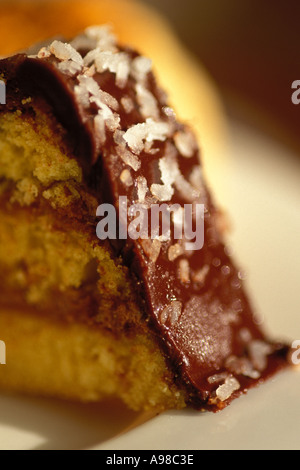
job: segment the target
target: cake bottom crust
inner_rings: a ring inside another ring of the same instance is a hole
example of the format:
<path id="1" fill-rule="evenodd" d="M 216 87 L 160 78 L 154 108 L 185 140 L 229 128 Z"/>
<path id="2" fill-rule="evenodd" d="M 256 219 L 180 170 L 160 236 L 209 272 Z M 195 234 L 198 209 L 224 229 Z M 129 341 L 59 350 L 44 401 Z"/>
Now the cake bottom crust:
<path id="1" fill-rule="evenodd" d="M 153 339 L 142 334 L 131 337 L 117 337 L 103 329 L 75 323 L 69 324 L 61 322 L 56 319 L 40 316 L 35 312 L 5 309 L 0 307 L 0 329 L 1 339 L 6 345 L 6 364 L 0 368 L 0 390 L 5 391 L 84 402 L 96 402 L 109 398 L 121 399 L 129 408 L 136 411 L 155 410 L 160 411 L 173 408 L 183 408 L 185 404 L 184 394 L 173 383 L 172 375 L 168 370 L 164 359 Z"/>

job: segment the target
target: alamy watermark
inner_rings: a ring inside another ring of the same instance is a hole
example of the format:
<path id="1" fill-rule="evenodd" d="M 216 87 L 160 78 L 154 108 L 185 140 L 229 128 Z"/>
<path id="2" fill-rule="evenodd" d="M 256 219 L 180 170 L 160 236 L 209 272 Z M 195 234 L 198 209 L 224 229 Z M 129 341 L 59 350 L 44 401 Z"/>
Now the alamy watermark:
<path id="1" fill-rule="evenodd" d="M 1 79 L 0 82 L 0 104 L 6 104 L 6 86 L 5 81 L 4 83 Z"/>
<path id="2" fill-rule="evenodd" d="M 296 340 L 292 342 L 291 348 L 296 351 L 294 351 L 291 356 L 291 362 L 295 365 L 300 365 L 300 340 Z"/>
<path id="3" fill-rule="evenodd" d="M 5 365 L 6 363 L 6 345 L 4 341 L 0 341 L 0 365 Z"/>
<path id="4" fill-rule="evenodd" d="M 291 96 L 292 103 L 295 105 L 298 105 L 300 102 L 300 80 L 294 80 L 291 87 L 294 91 Z"/>
<path id="5" fill-rule="evenodd" d="M 129 238 L 133 240 L 144 239 L 158 240 L 162 242 L 170 240 L 184 240 L 184 248 L 188 251 L 193 251 L 202 249 L 204 244 L 204 216 L 205 210 L 203 204 L 186 204 L 182 207 L 179 203 L 170 205 L 166 203 L 146 205 L 145 203 L 137 203 L 129 206 L 128 201 L 126 196 L 120 196 L 118 203 L 118 214 L 115 206 L 110 204 L 103 204 L 98 207 L 96 215 L 102 218 L 97 225 L 96 231 L 97 235 L 100 240 L 125 240 Z"/>

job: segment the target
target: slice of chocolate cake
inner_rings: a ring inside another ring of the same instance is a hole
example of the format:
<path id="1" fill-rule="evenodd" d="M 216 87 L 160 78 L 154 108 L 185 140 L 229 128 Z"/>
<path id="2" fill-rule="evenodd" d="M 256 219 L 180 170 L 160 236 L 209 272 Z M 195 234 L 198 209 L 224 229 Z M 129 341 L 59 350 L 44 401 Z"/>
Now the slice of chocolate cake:
<path id="1" fill-rule="evenodd" d="M 0 61 L 0 79 L 6 84 L 6 104 L 0 105 L 0 278 L 0 336 L 6 345 L 7 363 L 0 371 L 1 389 L 86 401 L 97 401 L 109 396 L 121 398 L 129 407 L 137 410 L 179 408 L 186 406 L 215 411 L 224 408 L 231 400 L 287 365 L 287 346 L 268 340 L 254 320 L 252 310 L 244 290 L 241 274 L 228 254 L 221 229 L 219 215 L 203 179 L 198 147 L 191 130 L 179 122 L 154 78 L 150 60 L 119 44 L 107 27 L 91 27 L 68 43 L 56 40 L 33 56 L 20 54 Z"/>

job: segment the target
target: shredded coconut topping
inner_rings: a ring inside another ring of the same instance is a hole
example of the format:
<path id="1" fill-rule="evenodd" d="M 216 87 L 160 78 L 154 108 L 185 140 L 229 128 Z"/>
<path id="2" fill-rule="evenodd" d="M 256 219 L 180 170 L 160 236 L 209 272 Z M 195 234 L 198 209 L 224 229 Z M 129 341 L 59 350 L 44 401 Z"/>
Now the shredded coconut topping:
<path id="1" fill-rule="evenodd" d="M 83 66 L 83 59 L 79 52 L 73 47 L 70 44 L 55 40 L 52 43 L 49 47 L 49 49 L 50 53 L 54 55 L 57 59 L 62 60 L 66 60 L 64 61 L 70 60 L 75 62 L 82 66 Z"/>
<path id="2" fill-rule="evenodd" d="M 110 25 L 97 25 L 95 26 L 91 26 L 87 28 L 86 27 L 85 33 L 88 38 L 93 39 L 95 40 L 98 48 L 104 47 L 102 48 L 106 50 L 113 46 L 117 45 L 116 44 L 117 40 L 116 36 L 112 33 L 112 30 Z"/>
<path id="3" fill-rule="evenodd" d="M 77 77 L 79 85 L 75 86 L 75 94 L 80 104 L 87 108 L 94 102 L 98 108 L 98 113 L 94 119 L 94 127 L 99 140 L 103 144 L 106 139 L 106 134 L 105 130 L 106 126 L 112 133 L 120 127 L 120 116 L 112 111 L 119 108 L 117 100 L 109 94 L 100 89 L 98 84 L 92 76 L 80 75 Z"/>
<path id="4" fill-rule="evenodd" d="M 236 391 L 240 389 L 240 384 L 236 378 L 232 376 L 228 376 L 225 380 L 224 384 L 220 385 L 216 391 L 216 395 L 219 400 L 223 402 L 224 401 L 231 397 L 232 394 Z"/>
<path id="5" fill-rule="evenodd" d="M 251 361 L 253 365 L 258 371 L 262 371 L 267 367 L 268 359 L 267 357 L 273 352 L 273 347 L 265 342 L 261 340 L 253 340 L 249 343 L 248 348 L 249 354 Z"/>
<path id="6" fill-rule="evenodd" d="M 176 120 L 176 114 L 174 110 L 172 110 L 174 109 L 168 106 L 164 106 L 162 110 L 165 115 L 169 118 L 173 120 L 173 121 Z"/>
<path id="7" fill-rule="evenodd" d="M 182 313 L 182 303 L 178 301 L 173 301 L 166 307 L 165 307 L 160 316 L 160 320 L 162 324 L 166 324 L 168 321 L 172 326 L 177 323 Z"/>
<path id="8" fill-rule="evenodd" d="M 182 156 L 186 158 L 190 158 L 193 156 L 197 146 L 194 135 L 193 134 L 190 130 L 186 130 L 184 131 L 180 131 L 175 134 L 174 139 L 175 144 L 178 150 L 181 154 Z"/>
<path id="9" fill-rule="evenodd" d="M 152 60 L 143 56 L 140 56 L 135 58 L 132 62 L 131 69 L 131 74 L 136 81 L 142 83 L 144 82 L 148 74 L 151 71 L 152 67 Z"/>
<path id="10" fill-rule="evenodd" d="M 128 129 L 124 135 L 125 140 L 134 153 L 139 155 L 145 148 L 145 142 L 153 143 L 155 141 L 165 141 L 169 134 L 170 130 L 169 124 L 166 122 L 155 122 L 152 118 L 148 118 L 145 123 L 140 123 L 135 125 Z"/>
<path id="11" fill-rule="evenodd" d="M 179 262 L 179 269 L 178 267 L 179 279 L 180 279 L 182 283 L 186 284 L 190 282 L 190 268 L 188 260 L 184 259 L 181 259 Z"/>
<path id="12" fill-rule="evenodd" d="M 241 375 L 252 378 L 253 379 L 257 379 L 260 377 L 260 373 L 253 367 L 253 365 L 250 360 L 245 357 L 241 357 L 241 358 L 234 356 L 230 356 L 226 359 L 225 366 L 226 368 L 233 373 L 237 375 Z"/>
<path id="13" fill-rule="evenodd" d="M 47 58 L 51 56 L 51 53 L 48 47 L 42 47 L 38 53 L 37 56 L 39 58 Z"/>
<path id="14" fill-rule="evenodd" d="M 134 171 L 138 171 L 139 170 L 141 166 L 141 162 L 137 156 L 127 149 L 126 145 L 126 141 L 124 139 L 124 132 L 119 130 L 117 130 L 114 134 L 114 139 L 117 145 L 116 149 L 118 156 L 122 159 L 125 164 L 130 166 Z"/>
<path id="15" fill-rule="evenodd" d="M 94 58 L 96 69 L 99 73 L 109 70 L 112 73 L 116 73 L 116 83 L 119 88 L 124 88 L 126 85 L 130 71 L 130 60 L 129 55 L 123 52 L 114 53 L 110 51 L 105 51 L 101 52 L 99 51 Z"/>
<path id="16" fill-rule="evenodd" d="M 201 165 L 198 165 L 194 167 L 189 177 L 189 180 L 193 187 L 197 189 L 202 192 L 203 192 L 204 189 L 203 184 L 203 177 L 202 168 L 199 166 Z"/>
<path id="17" fill-rule="evenodd" d="M 74 76 L 76 74 L 81 72 L 82 68 L 83 67 L 79 64 L 71 60 L 67 60 L 69 61 L 64 61 L 59 63 L 58 66 L 59 70 L 65 74 L 70 76 Z"/>
<path id="18" fill-rule="evenodd" d="M 132 186 L 133 184 L 133 179 L 129 170 L 128 169 L 124 169 L 126 170 L 123 170 L 120 176 L 120 179 L 123 184 L 128 187 Z"/>
<path id="19" fill-rule="evenodd" d="M 162 157 L 159 161 L 159 168 L 161 173 L 161 177 L 162 185 L 158 184 L 153 184 L 150 189 L 153 195 L 157 197 L 161 201 L 170 201 L 174 194 L 174 190 L 173 185 L 177 180 L 180 176 L 180 171 L 176 159 L 170 154 L 165 157 Z"/>
<path id="20" fill-rule="evenodd" d="M 161 248 L 161 241 L 154 239 L 155 240 L 145 239 L 144 240 L 140 240 L 140 244 L 142 245 L 143 250 L 149 259 L 154 263 L 156 262 L 160 254 Z"/>
<path id="21" fill-rule="evenodd" d="M 150 118 L 157 120 L 159 119 L 159 111 L 157 101 L 155 97 L 153 95 L 145 86 L 140 83 L 137 83 L 136 87 L 137 99 L 140 106 L 140 110 L 142 115 L 145 119 Z"/>
<path id="22" fill-rule="evenodd" d="M 182 246 L 178 243 L 175 244 L 169 247 L 168 252 L 168 258 L 170 261 L 174 261 L 185 252 Z"/>
<path id="23" fill-rule="evenodd" d="M 106 135 L 105 122 L 100 112 L 99 112 L 97 116 L 95 117 L 94 122 L 94 126 L 95 132 L 101 144 L 104 144 L 106 140 Z"/>
<path id="24" fill-rule="evenodd" d="M 192 280 L 197 283 L 202 284 L 205 282 L 206 277 L 209 272 L 210 268 L 209 265 L 204 265 L 201 269 L 197 271 L 192 274 Z"/>
<path id="25" fill-rule="evenodd" d="M 239 334 L 241 340 L 246 344 L 250 342 L 252 338 L 252 336 L 250 330 L 247 328 L 244 327 L 240 329 Z"/>
<path id="26" fill-rule="evenodd" d="M 148 191 L 147 181 L 145 177 L 139 176 L 137 179 L 138 200 L 141 203 L 145 201 L 145 197 Z"/>
<path id="27" fill-rule="evenodd" d="M 128 114 L 132 112 L 134 108 L 134 103 L 132 99 L 128 96 L 125 96 L 120 99 L 121 103 L 126 113 L 128 113 Z"/>
<path id="28" fill-rule="evenodd" d="M 174 189 L 170 186 L 163 185 L 157 184 L 153 184 L 150 189 L 152 194 L 160 201 L 162 202 L 171 200 L 174 194 Z"/>
<path id="29" fill-rule="evenodd" d="M 201 192 L 199 189 L 195 188 L 184 178 L 182 174 L 179 174 L 176 179 L 175 184 L 175 186 L 177 190 L 182 196 L 182 197 L 188 201 L 192 202 L 195 200 L 200 198 Z"/>
<path id="30" fill-rule="evenodd" d="M 77 49 L 93 49 L 97 48 L 101 51 L 102 50 L 109 50 L 113 52 L 116 50 L 116 44 L 117 40 L 115 35 L 113 34 L 109 25 L 104 25 L 100 26 L 91 26 L 86 29 L 83 34 L 78 35 L 71 43 L 72 46 Z"/>
<path id="31" fill-rule="evenodd" d="M 229 374 L 226 372 L 222 372 L 215 374 L 207 378 L 208 383 L 213 384 L 221 382 L 224 382 L 226 378 L 227 378 Z"/>

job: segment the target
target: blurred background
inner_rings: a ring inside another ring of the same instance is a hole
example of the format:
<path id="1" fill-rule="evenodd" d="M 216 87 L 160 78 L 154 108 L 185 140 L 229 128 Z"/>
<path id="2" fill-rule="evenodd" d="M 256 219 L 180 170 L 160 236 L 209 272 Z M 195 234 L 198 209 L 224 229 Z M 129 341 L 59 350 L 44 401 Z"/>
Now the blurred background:
<path id="1" fill-rule="evenodd" d="M 283 146 L 278 151 L 287 168 L 293 168 L 285 153 L 285 148 L 292 152 L 296 167 L 290 173 L 299 175 L 300 149 L 300 106 L 292 103 L 292 83 L 300 78 L 300 68 L 298 51 L 300 0 L 277 1 L 263 0 L 26 0 L 0 0 L 0 55 L 5 56 L 24 49 L 47 38 L 70 38 L 91 24 L 112 23 L 115 31 L 121 42 L 131 45 L 153 59 L 156 75 L 161 85 L 168 93 L 170 105 L 174 108 L 180 119 L 192 125 L 197 134 L 207 181 L 212 183 L 216 197 L 220 202 L 232 192 L 232 156 L 236 150 L 232 148 L 241 132 L 231 124 L 239 123 Z M 264 156 L 255 164 L 260 170 L 264 164 L 268 174 L 274 174 L 274 163 Z M 248 149 L 247 160 L 254 161 L 251 148 L 252 134 L 243 139 L 240 149 Z M 284 175 L 280 169 L 283 182 L 291 180 L 291 176 Z"/>
<path id="2" fill-rule="evenodd" d="M 257 0 L 143 0 L 149 4 L 154 5 L 166 15 L 172 23 L 181 39 L 205 65 L 220 87 L 227 104 L 231 111 L 254 120 L 264 127 L 264 129 L 299 150 L 300 144 L 300 105 L 294 105 L 291 100 L 292 91 L 291 85 L 294 80 L 300 80 L 299 40 L 300 36 L 300 2 L 296 0 L 281 1 Z"/>
<path id="3" fill-rule="evenodd" d="M 135 0 L 137 4 L 153 7 L 163 14 L 165 18 L 174 29 L 178 37 L 204 66 L 215 80 L 229 112 L 239 113 L 241 117 L 254 120 L 268 132 L 300 151 L 299 119 L 300 113 L 300 105 L 294 105 L 291 100 L 292 91 L 291 86 L 293 81 L 300 79 L 300 69 L 298 48 L 299 32 L 300 2 L 296 0 L 280 1 L 256 0 Z M 78 25 L 98 20 L 102 15 L 105 22 L 110 16 L 115 20 L 114 8 L 121 11 L 122 23 L 121 30 L 128 30 L 126 34 L 121 33 L 125 38 L 134 41 L 134 36 L 140 38 L 140 30 L 146 30 L 142 43 L 154 41 L 158 30 L 154 28 L 151 38 L 151 26 L 147 25 L 144 16 L 144 23 L 138 27 L 137 22 L 132 23 L 132 9 L 126 14 L 120 6 L 120 0 L 107 0 L 81 1 L 81 7 L 77 0 L 68 3 L 74 6 L 68 15 L 62 11 L 53 15 L 48 7 L 43 8 L 43 4 L 57 4 L 65 1 L 54 0 L 0 0 L 0 54 L 13 52 L 14 46 L 28 45 L 33 41 L 49 33 L 57 34 L 61 29 L 71 30 L 66 26 L 72 21 Z M 96 14 L 89 5 L 99 3 L 100 16 Z M 37 12 L 31 7 L 35 3 Z M 181 69 L 178 63 L 178 74 Z M 164 49 L 163 42 L 160 49 Z"/>

